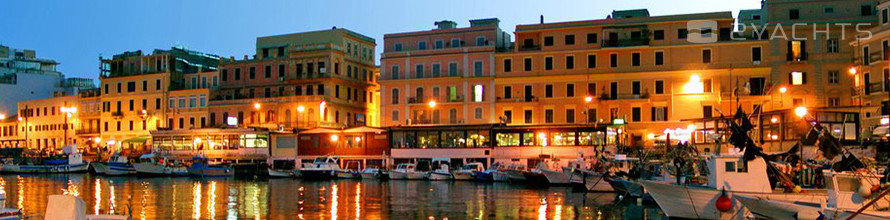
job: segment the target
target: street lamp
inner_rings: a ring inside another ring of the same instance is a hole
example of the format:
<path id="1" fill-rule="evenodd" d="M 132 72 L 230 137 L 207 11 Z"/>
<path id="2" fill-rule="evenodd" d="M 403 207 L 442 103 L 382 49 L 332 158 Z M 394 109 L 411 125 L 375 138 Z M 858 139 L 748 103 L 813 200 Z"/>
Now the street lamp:
<path id="1" fill-rule="evenodd" d="M 72 113 L 73 114 L 77 112 L 77 108 L 75 107 L 62 107 L 61 106 L 60 111 L 65 114 L 65 120 L 63 128 L 64 132 L 64 134 L 63 145 L 67 146 L 68 136 L 68 129 L 69 125 L 68 122 L 68 118 L 72 117 Z"/>
<path id="2" fill-rule="evenodd" d="M 780 87 L 779 89 L 780 93 L 784 93 L 783 94 L 787 92 L 787 88 L 783 86 L 784 87 Z"/>
<path id="3" fill-rule="evenodd" d="M 798 117 L 802 118 L 807 115 L 808 111 L 806 107 L 801 106 L 796 108 L 795 108 L 794 112 Z"/>
<path id="4" fill-rule="evenodd" d="M 852 67 L 847 71 L 852 75 L 856 75 L 857 73 L 857 69 L 856 67 Z"/>
<path id="5" fill-rule="evenodd" d="M 297 126 L 295 127 L 299 127 L 299 123 L 300 115 L 305 111 L 305 107 L 303 105 L 299 105 L 296 110 L 297 110 L 296 123 Z"/>
<path id="6" fill-rule="evenodd" d="M 783 108 L 784 106 L 784 95 L 787 91 L 787 88 L 784 86 L 783 86 L 779 88 L 780 96 L 780 108 Z"/>
<path id="7" fill-rule="evenodd" d="M 430 100 L 428 103 L 429 107 L 431 108 L 435 108 L 437 104 L 438 103 L 434 100 Z"/>
<path id="8" fill-rule="evenodd" d="M 0 114 L 0 120 L 5 120 L 6 119 L 6 115 L 4 114 Z"/>
<path id="9" fill-rule="evenodd" d="M 253 105 L 254 109 L 258 110 L 262 107 L 260 103 L 256 102 L 258 103 L 254 103 Z"/>

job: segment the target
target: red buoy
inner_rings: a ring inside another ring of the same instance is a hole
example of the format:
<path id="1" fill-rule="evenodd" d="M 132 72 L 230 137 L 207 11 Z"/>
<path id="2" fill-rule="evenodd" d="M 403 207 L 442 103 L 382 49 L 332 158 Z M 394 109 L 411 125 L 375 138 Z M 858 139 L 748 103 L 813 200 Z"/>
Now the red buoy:
<path id="1" fill-rule="evenodd" d="M 719 211 L 724 212 L 730 211 L 732 208 L 732 202 L 730 198 L 726 195 L 725 189 L 723 189 L 721 194 L 717 199 L 715 203 L 715 206 Z"/>

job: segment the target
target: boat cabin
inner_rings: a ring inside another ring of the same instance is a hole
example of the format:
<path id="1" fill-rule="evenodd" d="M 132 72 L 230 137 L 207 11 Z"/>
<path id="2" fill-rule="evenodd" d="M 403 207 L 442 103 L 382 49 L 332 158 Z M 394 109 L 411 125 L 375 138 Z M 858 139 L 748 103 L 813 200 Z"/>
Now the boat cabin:
<path id="1" fill-rule="evenodd" d="M 707 158 L 708 173 L 707 176 L 708 182 L 707 186 L 716 189 L 725 189 L 728 191 L 745 192 L 768 193 L 772 192 L 772 188 L 767 173 L 767 165 L 763 158 L 758 157 L 750 161 L 744 161 L 741 155 L 714 155 Z"/>

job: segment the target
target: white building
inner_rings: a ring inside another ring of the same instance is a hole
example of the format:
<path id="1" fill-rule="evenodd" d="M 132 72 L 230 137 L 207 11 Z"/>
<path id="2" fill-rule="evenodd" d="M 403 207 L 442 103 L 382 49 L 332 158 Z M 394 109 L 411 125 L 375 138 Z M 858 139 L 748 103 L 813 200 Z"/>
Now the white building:
<path id="1" fill-rule="evenodd" d="M 15 115 L 17 111 L 17 103 L 21 101 L 48 98 L 53 97 L 56 92 L 63 92 L 63 81 L 64 77 L 62 73 L 56 71 L 56 67 L 59 63 L 53 60 L 36 58 L 36 53 L 32 50 L 15 49 L 0 45 L 0 91 L 4 91 L 0 95 L 0 114 L 11 115 Z"/>

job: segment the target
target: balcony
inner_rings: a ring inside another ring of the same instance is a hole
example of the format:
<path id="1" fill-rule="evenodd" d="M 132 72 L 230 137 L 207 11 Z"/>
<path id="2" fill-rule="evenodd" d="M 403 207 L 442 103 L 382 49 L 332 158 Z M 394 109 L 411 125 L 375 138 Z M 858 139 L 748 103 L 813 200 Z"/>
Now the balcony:
<path id="1" fill-rule="evenodd" d="M 75 134 L 78 135 L 98 134 L 100 133 L 100 130 L 97 128 L 91 128 L 89 129 L 79 129 L 75 130 Z"/>
<path id="2" fill-rule="evenodd" d="M 646 99 L 650 98 L 648 92 L 644 92 L 640 94 L 618 94 L 618 95 L 613 97 L 613 96 L 607 93 L 604 93 L 600 95 L 600 100 L 613 100 L 634 99 Z"/>
<path id="3" fill-rule="evenodd" d="M 447 100 L 446 98 L 446 102 L 462 102 L 464 101 L 464 97 L 459 95 L 453 97 L 449 97 Z"/>
<path id="4" fill-rule="evenodd" d="M 538 100 L 538 98 L 533 96 L 528 96 L 530 97 L 513 97 L 507 98 L 499 97 L 495 98 L 497 99 L 496 102 L 537 102 Z"/>
<path id="5" fill-rule="evenodd" d="M 880 92 L 885 91 L 883 87 L 883 83 L 879 82 L 875 82 L 873 83 L 869 83 L 865 88 L 865 94 L 867 95 L 871 95 L 871 94 Z"/>
<path id="6" fill-rule="evenodd" d="M 523 45 L 519 47 L 519 51 L 537 51 L 541 50 L 541 47 L 538 45 Z"/>
<path id="7" fill-rule="evenodd" d="M 111 115 L 114 117 L 123 117 L 124 115 L 125 114 L 121 111 L 114 111 L 116 112 L 112 112 Z"/>
<path id="8" fill-rule="evenodd" d="M 294 80 L 300 80 L 319 79 L 330 78 L 333 76 L 329 73 L 300 73 L 295 76 L 291 76 L 287 77 L 288 82 L 289 81 Z"/>
<path id="9" fill-rule="evenodd" d="M 603 38 L 601 47 L 623 47 L 642 46 L 649 45 L 650 40 L 647 38 L 642 38 L 640 39 L 604 39 Z"/>

